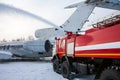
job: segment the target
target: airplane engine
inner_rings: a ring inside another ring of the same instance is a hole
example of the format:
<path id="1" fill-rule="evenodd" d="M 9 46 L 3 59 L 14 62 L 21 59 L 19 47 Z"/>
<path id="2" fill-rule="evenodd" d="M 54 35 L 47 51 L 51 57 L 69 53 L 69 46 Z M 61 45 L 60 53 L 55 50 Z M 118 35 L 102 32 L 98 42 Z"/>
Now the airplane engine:
<path id="1" fill-rule="evenodd" d="M 52 46 L 49 40 L 35 40 L 31 41 L 28 41 L 24 43 L 24 46 L 23 44 L 24 49 L 33 51 L 34 52 L 44 53 L 45 52 L 50 52 L 52 50 Z"/>

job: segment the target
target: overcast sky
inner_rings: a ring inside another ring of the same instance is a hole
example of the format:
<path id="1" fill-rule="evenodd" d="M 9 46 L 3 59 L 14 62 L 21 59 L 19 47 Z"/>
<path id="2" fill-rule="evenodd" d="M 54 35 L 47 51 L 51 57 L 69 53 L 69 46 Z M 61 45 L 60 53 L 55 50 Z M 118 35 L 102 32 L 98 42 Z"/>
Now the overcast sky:
<path id="1" fill-rule="evenodd" d="M 84 0 L 0 0 L 1 5 L 2 4 L 5 4 L 13 7 L 21 9 L 25 11 L 29 12 L 46 19 L 49 21 L 53 22 L 54 24 L 59 26 L 63 24 L 69 17 L 74 11 L 76 9 L 64 9 L 64 7 L 68 6 L 68 5 L 82 1 Z M 49 27 L 53 27 L 54 26 L 47 25 L 39 20 L 34 18 L 32 18 L 28 16 L 19 14 L 20 13 L 10 13 L 6 10 L 5 12 L 5 9 L 1 9 L 0 12 L 0 40 L 5 39 L 9 40 L 18 38 L 23 37 L 28 37 L 29 35 L 33 35 L 34 37 L 35 30 Z M 97 16 L 99 18 L 103 16 L 108 15 L 108 14 L 113 12 L 113 10 L 109 10 L 105 11 L 105 9 L 100 8 L 96 8 L 94 12 L 94 14 L 92 14 L 90 20 L 92 20 L 96 19 Z"/>

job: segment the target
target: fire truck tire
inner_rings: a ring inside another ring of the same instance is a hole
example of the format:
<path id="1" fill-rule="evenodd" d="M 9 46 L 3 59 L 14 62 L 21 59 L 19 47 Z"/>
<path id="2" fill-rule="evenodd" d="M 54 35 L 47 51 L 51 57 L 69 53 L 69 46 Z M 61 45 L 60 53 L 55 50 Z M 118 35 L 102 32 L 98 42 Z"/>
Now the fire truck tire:
<path id="1" fill-rule="evenodd" d="M 62 76 L 65 78 L 69 78 L 70 76 L 70 69 L 69 65 L 67 61 L 64 61 L 62 64 L 61 68 L 62 72 Z"/>
<path id="2" fill-rule="evenodd" d="M 59 72 L 59 62 L 56 58 L 53 62 L 53 68 L 54 72 L 60 73 Z"/>
<path id="3" fill-rule="evenodd" d="M 100 80 L 120 80 L 120 73 L 118 71 L 110 69 L 107 69 L 103 71 L 101 75 Z"/>

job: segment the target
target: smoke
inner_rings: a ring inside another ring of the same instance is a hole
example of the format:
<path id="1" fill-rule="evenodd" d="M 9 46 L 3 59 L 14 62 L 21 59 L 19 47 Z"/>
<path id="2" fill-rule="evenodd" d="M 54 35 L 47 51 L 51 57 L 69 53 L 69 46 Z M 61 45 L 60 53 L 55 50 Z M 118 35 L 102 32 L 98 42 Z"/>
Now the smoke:
<path id="1" fill-rule="evenodd" d="M 41 21 L 49 25 L 55 27 L 59 27 L 57 25 L 41 17 L 27 11 L 17 8 L 15 8 L 15 7 L 4 4 L 1 4 L 0 2 L 0 13 L 4 13 L 8 14 L 12 13 L 13 14 L 18 14 L 30 17 L 31 18 Z"/>

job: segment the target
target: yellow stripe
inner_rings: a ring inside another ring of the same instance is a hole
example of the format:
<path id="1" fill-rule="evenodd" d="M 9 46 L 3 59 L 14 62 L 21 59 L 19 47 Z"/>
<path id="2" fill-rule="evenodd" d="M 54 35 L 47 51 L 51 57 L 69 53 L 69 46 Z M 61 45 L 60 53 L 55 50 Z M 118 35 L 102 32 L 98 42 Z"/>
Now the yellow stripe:
<path id="1" fill-rule="evenodd" d="M 120 57 L 120 53 L 88 53 L 90 54 L 86 53 L 82 54 L 84 53 L 78 53 L 74 55 L 76 56 L 74 57 Z M 65 52 L 56 52 L 59 54 L 65 54 Z"/>
<path id="2" fill-rule="evenodd" d="M 56 52 L 59 54 L 64 54 L 66 52 Z"/>
<path id="3" fill-rule="evenodd" d="M 88 54 L 83 53 L 85 54 L 80 53 L 76 53 L 78 54 L 75 54 L 75 56 L 79 56 L 83 57 L 81 56 L 92 57 L 96 56 L 101 57 L 105 57 L 103 56 L 107 57 L 108 55 L 108 57 L 110 56 L 113 57 L 111 56 L 116 57 L 120 57 L 120 53 L 115 54 L 117 53 L 93 53 L 91 54 L 92 53 Z"/>

